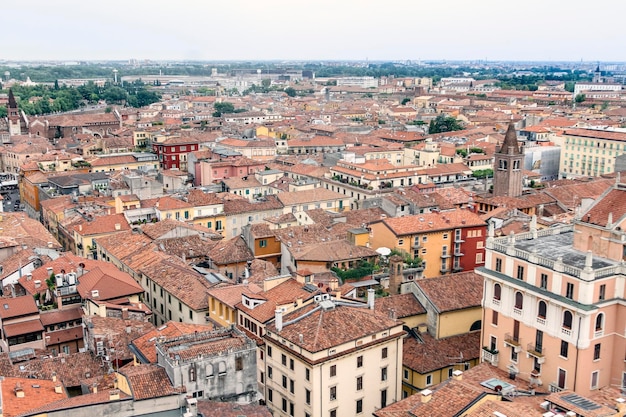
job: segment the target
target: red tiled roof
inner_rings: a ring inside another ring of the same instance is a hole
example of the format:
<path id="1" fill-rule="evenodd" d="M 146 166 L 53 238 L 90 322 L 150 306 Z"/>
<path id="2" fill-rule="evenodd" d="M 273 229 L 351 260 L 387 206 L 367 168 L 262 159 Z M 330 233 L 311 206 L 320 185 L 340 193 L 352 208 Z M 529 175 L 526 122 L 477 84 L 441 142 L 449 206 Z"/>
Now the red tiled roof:
<path id="1" fill-rule="evenodd" d="M 44 330 L 43 326 L 40 319 L 33 320 L 11 324 L 7 324 L 3 325 L 3 328 L 5 336 L 9 337 L 42 331 Z"/>

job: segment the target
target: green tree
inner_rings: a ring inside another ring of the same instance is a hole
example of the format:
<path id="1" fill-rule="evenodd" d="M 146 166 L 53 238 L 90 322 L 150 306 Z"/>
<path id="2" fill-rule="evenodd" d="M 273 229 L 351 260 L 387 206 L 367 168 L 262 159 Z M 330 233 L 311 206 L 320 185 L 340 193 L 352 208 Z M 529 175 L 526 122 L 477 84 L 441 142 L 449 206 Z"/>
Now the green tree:
<path id="1" fill-rule="evenodd" d="M 408 98 L 404 98 L 401 103 L 401 105 L 405 105 L 407 103 L 411 101 L 411 99 L 407 97 Z"/>
<path id="2" fill-rule="evenodd" d="M 7 116 L 7 108 L 3 106 L 0 106 L 0 118 L 3 118 Z"/>
<path id="3" fill-rule="evenodd" d="M 576 94 L 575 101 L 577 103 L 581 103 L 585 101 L 586 100 L 586 96 L 583 94 L 578 94 L 577 96 Z"/>
<path id="4" fill-rule="evenodd" d="M 232 113 L 236 110 L 235 109 L 233 104 L 229 102 L 216 102 L 214 105 L 215 112 L 213 113 L 213 117 L 220 117 L 224 113 Z"/>
<path id="5" fill-rule="evenodd" d="M 462 124 L 454 118 L 446 115 L 442 113 L 438 115 L 435 119 L 431 120 L 429 127 L 429 134 L 437 133 L 453 131 L 462 130 L 463 128 Z"/>
<path id="6" fill-rule="evenodd" d="M 288 87 L 284 90 L 287 95 L 291 97 L 295 97 L 296 95 L 296 90 L 292 87 Z"/>

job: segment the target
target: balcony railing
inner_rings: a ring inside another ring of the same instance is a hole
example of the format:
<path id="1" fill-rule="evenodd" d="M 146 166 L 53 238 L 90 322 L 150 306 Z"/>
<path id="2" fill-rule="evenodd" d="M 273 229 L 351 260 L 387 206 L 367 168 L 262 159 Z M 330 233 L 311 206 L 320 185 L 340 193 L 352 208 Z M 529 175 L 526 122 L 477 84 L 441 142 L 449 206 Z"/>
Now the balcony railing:
<path id="1" fill-rule="evenodd" d="M 560 388 L 556 382 L 553 382 L 549 384 L 548 388 L 550 393 L 557 393 L 562 391 L 566 388 Z"/>
<path id="2" fill-rule="evenodd" d="M 495 366 L 497 366 L 499 359 L 499 354 L 497 350 L 494 351 L 483 348 L 482 353 L 483 360 L 490 363 Z"/>
<path id="3" fill-rule="evenodd" d="M 604 336 L 604 331 L 603 329 L 601 330 L 596 330 L 594 333 L 594 338 L 599 338 Z"/>
<path id="4" fill-rule="evenodd" d="M 517 336 L 507 333 L 505 336 L 504 342 L 509 345 L 515 348 L 515 351 L 518 352 L 521 350 L 521 339 Z"/>
<path id="5" fill-rule="evenodd" d="M 538 345 L 531 343 L 530 342 L 527 346 L 527 352 L 528 354 L 537 358 L 539 363 L 543 363 L 545 360 L 545 349 L 542 345 Z"/>
<path id="6" fill-rule="evenodd" d="M 567 328 L 562 327 L 561 330 L 562 334 L 567 335 L 565 336 L 571 337 L 572 333 L 572 330 Z"/>
<path id="7" fill-rule="evenodd" d="M 498 306 L 502 305 L 501 304 L 501 300 L 499 299 L 493 298 L 492 300 L 492 304 Z"/>
<path id="8" fill-rule="evenodd" d="M 546 324 L 546 319 L 541 317 L 537 317 L 536 320 L 538 324 L 545 326 Z"/>
<path id="9" fill-rule="evenodd" d="M 515 307 L 514 307 L 513 311 L 514 315 L 521 316 L 522 316 L 522 314 L 523 310 L 521 308 Z"/>

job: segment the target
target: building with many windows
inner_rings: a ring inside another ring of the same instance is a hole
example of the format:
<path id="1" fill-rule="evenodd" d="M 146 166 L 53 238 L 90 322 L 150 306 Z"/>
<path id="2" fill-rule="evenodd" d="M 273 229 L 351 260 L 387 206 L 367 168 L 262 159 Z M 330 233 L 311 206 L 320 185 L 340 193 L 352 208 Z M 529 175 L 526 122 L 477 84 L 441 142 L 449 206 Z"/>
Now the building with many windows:
<path id="1" fill-rule="evenodd" d="M 266 349 L 259 365 L 260 386 L 264 391 L 265 400 L 275 416 L 309 417 L 316 416 L 331 417 L 366 416 L 400 399 L 401 391 L 402 348 L 404 332 L 402 328 L 402 322 L 374 310 L 374 291 L 370 290 L 367 305 L 348 301 L 332 300 L 329 295 L 317 295 L 313 303 L 284 316 L 281 309 L 276 310 L 274 324 L 269 326 L 264 337 Z"/>
<path id="2" fill-rule="evenodd" d="M 486 264 L 475 271 L 484 277 L 482 352 L 483 360 L 528 380 L 534 386 L 541 386 L 552 391 L 571 390 L 585 396 L 602 387 L 626 385 L 626 339 L 624 335 L 626 312 L 624 304 L 626 241 L 626 184 L 617 184 L 608 190 L 572 225 L 537 230 L 535 218 L 529 232 L 496 239 L 491 231 L 487 240 Z"/>
<path id="3" fill-rule="evenodd" d="M 614 172 L 615 158 L 620 155 L 626 153 L 626 132 L 579 128 L 567 130 L 563 133 L 561 140 L 561 155 L 559 172 L 562 177 L 597 176 Z"/>

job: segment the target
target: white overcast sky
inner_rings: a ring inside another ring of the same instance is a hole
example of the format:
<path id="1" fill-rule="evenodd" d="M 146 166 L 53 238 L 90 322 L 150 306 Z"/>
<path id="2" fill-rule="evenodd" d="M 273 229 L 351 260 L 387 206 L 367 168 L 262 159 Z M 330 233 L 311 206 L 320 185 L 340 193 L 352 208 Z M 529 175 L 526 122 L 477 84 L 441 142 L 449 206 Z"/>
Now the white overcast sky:
<path id="1" fill-rule="evenodd" d="M 0 44 L 0 60 L 83 60 L 126 59 L 181 60 L 416 60 L 438 59 L 461 60 L 519 60 L 626 61 L 626 0 L 521 0 L 517 1 L 485 0 L 195 0 L 21 0 L 3 2 L 0 6 L 0 26 L 3 35 Z"/>

